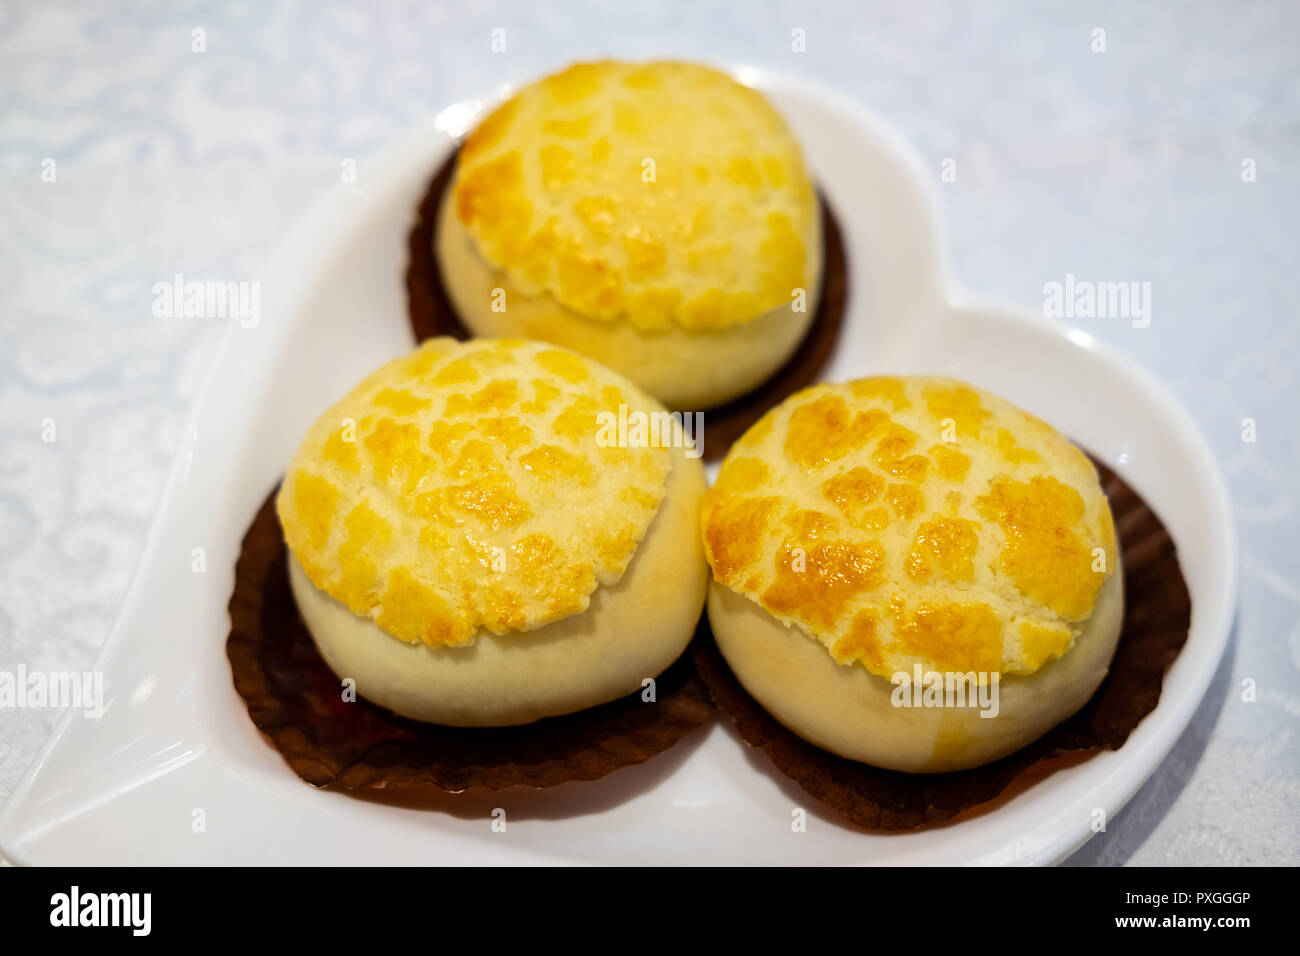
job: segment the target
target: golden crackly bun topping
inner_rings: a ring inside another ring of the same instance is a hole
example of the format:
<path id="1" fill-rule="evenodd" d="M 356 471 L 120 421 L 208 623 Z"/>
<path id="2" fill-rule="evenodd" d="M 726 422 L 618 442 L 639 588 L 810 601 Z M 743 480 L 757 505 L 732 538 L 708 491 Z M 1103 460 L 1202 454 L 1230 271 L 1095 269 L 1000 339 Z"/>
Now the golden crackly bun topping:
<path id="1" fill-rule="evenodd" d="M 606 62 L 578 64 L 524 88 L 486 118 L 461 148 L 454 194 L 457 215 L 484 258 L 526 295 L 548 294 L 575 313 L 604 322 L 626 321 L 639 330 L 664 329 L 674 323 L 688 330 L 716 329 L 745 322 L 792 300 L 793 289 L 811 289 L 819 266 L 816 201 L 798 145 L 781 116 L 762 95 L 712 68 L 679 62 L 632 63 Z"/>
<path id="2" fill-rule="evenodd" d="M 672 456 L 667 448 L 602 447 L 598 442 L 598 413 L 620 409 L 659 411 L 660 407 L 624 379 L 588 359 L 541 343 L 505 340 L 456 341 L 440 337 L 374 371 L 313 425 L 289 468 L 276 504 L 287 544 L 314 585 L 398 639 L 437 646 L 469 643 L 481 627 L 496 633 L 530 629 L 585 610 L 596 586 L 613 584 L 622 576 L 663 497 Z"/>
<path id="3" fill-rule="evenodd" d="M 706 554 L 719 582 L 822 641 L 836 660 L 886 677 L 920 663 L 925 671 L 1031 674 L 1072 647 L 1118 559 L 1111 514 L 1091 461 L 1054 429 L 1003 399 L 953 379 L 878 377 L 807 388 L 768 413 L 733 446 L 702 506 L 702 525 Z"/>

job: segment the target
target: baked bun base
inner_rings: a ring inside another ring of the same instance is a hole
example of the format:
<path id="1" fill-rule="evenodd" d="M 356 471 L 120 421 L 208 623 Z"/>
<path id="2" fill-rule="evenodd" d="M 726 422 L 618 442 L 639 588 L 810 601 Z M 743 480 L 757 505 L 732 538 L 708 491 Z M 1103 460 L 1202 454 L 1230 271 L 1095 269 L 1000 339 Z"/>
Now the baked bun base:
<path id="1" fill-rule="evenodd" d="M 752 390 L 776 372 L 793 355 L 808 331 L 819 305 L 823 267 L 822 226 L 816 228 L 817 245 L 811 251 L 819 285 L 807 291 L 804 311 L 795 312 L 787 302 L 748 322 L 716 331 L 691 331 L 675 326 L 664 331 L 641 332 L 622 322 L 608 323 L 587 319 L 558 304 L 550 295 L 528 297 L 514 290 L 507 276 L 484 261 L 456 216 L 448 189 L 439 209 L 434 236 L 436 257 L 445 289 L 462 322 L 476 336 L 538 339 L 560 345 L 591 357 L 626 377 L 671 408 L 694 411 L 713 407 Z M 492 310 L 498 288 L 505 291 L 505 310 Z"/>
<path id="2" fill-rule="evenodd" d="M 1087 702 L 1106 675 L 1123 622 L 1123 569 L 1116 567 L 1103 587 L 1091 617 L 1072 649 L 1031 675 L 1002 677 L 999 685 L 997 717 L 982 717 L 979 707 L 895 707 L 895 684 L 858 666 L 839 665 L 821 643 L 796 627 L 787 627 L 759 605 L 715 582 L 710 586 L 708 616 L 718 647 L 740 683 L 775 719 L 808 742 L 837 755 L 878 767 L 912 773 L 939 773 L 981 766 L 1021 749 L 1073 714 Z"/>
<path id="3" fill-rule="evenodd" d="M 654 678 L 678 658 L 694 634 L 704 602 L 708 570 L 698 537 L 698 508 L 706 484 L 700 460 L 686 458 L 683 450 L 676 448 L 662 503 L 623 577 L 615 585 L 597 589 L 587 610 L 528 632 L 500 635 L 482 631 L 470 646 L 434 647 L 402 643 L 312 585 L 294 557 L 289 555 L 289 578 L 298 609 L 324 660 L 339 678 L 353 678 L 358 695 L 409 719 L 461 727 L 499 727 L 529 723 L 545 717 L 573 713 L 638 691 L 646 678 Z"/>

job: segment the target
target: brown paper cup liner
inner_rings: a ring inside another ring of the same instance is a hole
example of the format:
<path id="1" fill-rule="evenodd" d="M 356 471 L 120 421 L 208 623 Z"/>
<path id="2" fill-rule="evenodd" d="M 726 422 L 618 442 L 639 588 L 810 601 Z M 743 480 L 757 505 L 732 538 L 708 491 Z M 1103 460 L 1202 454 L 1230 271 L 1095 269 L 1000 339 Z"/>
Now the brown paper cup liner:
<path id="1" fill-rule="evenodd" d="M 709 461 L 720 459 L 731 445 L 768 410 L 793 393 L 815 382 L 833 350 L 842 322 L 848 295 L 848 279 L 842 235 L 835 214 L 821 196 L 824 260 L 821 298 L 808 331 L 794 355 L 763 384 L 726 404 L 706 410 L 706 438 L 702 456 Z M 472 337 L 450 302 L 434 254 L 434 232 L 441 200 L 454 172 L 456 155 L 454 151 L 434 176 L 417 209 L 416 219 L 408 238 L 409 257 L 406 278 L 409 318 L 417 341 L 439 336 L 450 336 L 462 340 Z"/>
<path id="2" fill-rule="evenodd" d="M 853 824 L 873 830 L 909 830 L 945 822 L 1000 795 L 1018 777 L 1050 773 L 1059 767 L 1061 754 L 1120 748 L 1138 723 L 1157 706 L 1165 670 L 1186 643 L 1190 621 L 1190 596 L 1168 531 L 1144 500 L 1105 465 L 1095 461 L 1114 516 L 1122 554 L 1125 591 L 1125 617 L 1109 674 L 1091 699 L 1078 713 L 1028 746 L 992 764 L 965 771 L 921 776 L 886 770 L 842 758 L 809 744 L 779 723 L 738 682 L 711 638 L 696 643 L 695 664 L 715 703 L 732 718 L 742 739 L 766 753 L 776 767 L 812 796 Z"/>
<path id="3" fill-rule="evenodd" d="M 312 785 L 356 792 L 429 786 L 454 793 L 470 788 L 547 787 L 574 780 L 594 780 L 617 769 L 649 760 L 710 720 L 714 709 L 687 653 L 656 679 L 656 702 L 643 702 L 639 693 L 570 715 L 507 728 L 453 728 L 407 720 L 362 699 L 345 702 L 340 681 L 325 664 L 300 617 L 289 586 L 286 550 L 272 492 L 260 509 L 242 543 L 229 610 L 232 624 L 226 645 L 235 687 L 247 706 L 250 717 L 299 776 Z"/>

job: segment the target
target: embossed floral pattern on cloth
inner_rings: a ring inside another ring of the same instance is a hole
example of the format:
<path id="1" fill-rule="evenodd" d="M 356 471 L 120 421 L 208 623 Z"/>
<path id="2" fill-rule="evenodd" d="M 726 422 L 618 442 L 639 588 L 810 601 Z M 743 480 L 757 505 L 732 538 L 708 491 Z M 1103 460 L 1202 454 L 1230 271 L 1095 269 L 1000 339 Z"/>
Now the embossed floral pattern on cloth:
<path id="1" fill-rule="evenodd" d="M 659 15 L 639 5 L 397 4 L 378 12 L 331 1 L 109 13 L 97 5 L 8 4 L 0 19 L 0 425 L 0 668 L 85 669 L 104 640 L 125 594 L 172 460 L 204 436 L 186 435 L 186 416 L 230 319 L 155 315 L 153 286 L 161 281 L 255 281 L 276 241 L 315 198 L 351 169 L 359 201 L 375 186 L 361 157 L 446 104 L 533 77 L 595 52 L 635 57 L 653 51 L 811 76 L 868 105 L 910 139 L 938 182 L 957 275 L 971 287 L 1037 312 L 1050 282 L 1150 281 L 1150 325 L 1119 317 L 1069 320 L 1153 370 L 1201 423 L 1234 493 L 1242 544 L 1241 612 L 1228 655 L 1188 730 L 1150 782 L 1074 861 L 1135 864 L 1294 863 L 1300 853 L 1297 673 L 1300 668 L 1300 506 L 1294 416 L 1300 329 L 1294 318 L 1300 250 L 1294 241 L 1300 104 L 1293 49 L 1300 11 L 1286 1 L 1236 6 L 1199 0 L 1166 10 L 1111 1 L 1089 8 L 1088 18 L 1058 8 L 981 9 L 955 0 L 831 5 L 794 14 L 787 4 L 688 0 Z M 6 711 L 0 731 L 0 800 L 7 796 L 59 717 L 53 710 Z M 491 30 L 505 27 L 506 53 L 491 52 Z M 1107 51 L 1093 53 L 1091 30 L 1107 29 Z M 792 51 L 792 29 L 805 31 L 805 53 Z M 1243 419 L 1256 423 L 1257 441 L 1243 441 Z M 1244 680 L 1256 682 L 1255 703 L 1242 701 Z"/>

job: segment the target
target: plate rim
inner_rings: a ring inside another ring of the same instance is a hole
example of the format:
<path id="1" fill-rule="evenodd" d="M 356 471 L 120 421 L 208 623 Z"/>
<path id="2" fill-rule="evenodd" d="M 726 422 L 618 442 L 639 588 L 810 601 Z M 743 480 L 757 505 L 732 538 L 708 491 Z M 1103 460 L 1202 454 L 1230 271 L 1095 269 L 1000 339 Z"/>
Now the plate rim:
<path id="1" fill-rule="evenodd" d="M 1192 673 L 1178 699 L 1169 700 L 1167 671 L 1155 717 L 1162 706 L 1173 710 L 1144 734 L 1140 724 L 1126 745 L 1136 750 L 1113 752 L 1124 764 L 1078 797 L 1091 797 L 1106 789 L 1113 817 L 1154 773 L 1185 732 L 1223 658 L 1237 613 L 1239 578 L 1239 548 L 1235 511 L 1224 475 L 1198 422 L 1158 377 L 1130 355 L 1079 328 L 970 289 L 958 281 L 952 269 L 951 247 L 938 193 L 915 147 L 898 130 L 854 99 L 809 77 L 729 62 L 704 60 L 736 77 L 740 82 L 774 94 L 789 92 L 826 102 L 887 146 L 912 181 L 922 206 L 918 210 L 936 280 L 936 304 L 956 311 L 979 311 L 996 320 L 1063 338 L 1118 370 L 1179 426 L 1178 436 L 1201 465 L 1218 508 L 1204 519 L 1224 545 L 1223 599 L 1213 622 L 1207 626 L 1213 644 L 1206 644 L 1204 664 Z M 232 376 L 238 325 L 232 322 L 224 329 L 200 388 L 185 418 L 181 444 L 173 460 L 138 558 L 106 638 L 89 666 L 98 671 L 115 654 L 135 610 L 147 592 L 146 572 L 158 558 L 160 542 L 190 468 L 185 436 L 195 434 L 221 381 Z M 356 227 L 356 212 L 340 198 L 341 186 L 324 192 L 298 216 L 270 253 L 258 279 L 275 274 L 284 298 L 298 302 L 315 279 L 317 263 L 304 264 L 299 248 L 328 232 L 333 221 Z M 476 116 L 511 90 L 512 84 L 500 84 L 494 95 L 467 98 L 447 105 L 434 116 L 421 118 L 382 144 L 362 161 L 372 170 L 401 165 L 408 145 L 430 139 L 432 124 L 442 135 L 438 149 L 451 149 L 459 122 Z M 969 864 L 1058 863 L 1087 842 L 1093 832 L 1082 819 L 1072 828 L 1045 820 L 1023 834 L 1016 847 L 1003 846 L 965 862 Z M 13 863 L 32 865 L 10 843 L 8 828 L 42 768 L 78 712 L 64 712 L 0 808 L 0 854 Z M 889 861 L 859 860 L 860 865 Z M 1124 466 L 1109 463 L 1123 475 Z"/>

